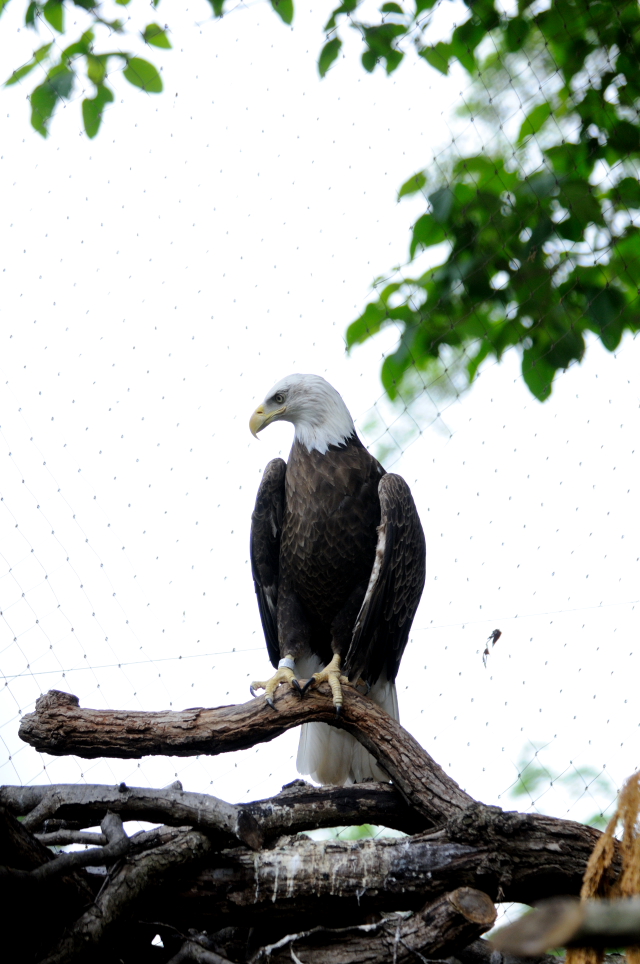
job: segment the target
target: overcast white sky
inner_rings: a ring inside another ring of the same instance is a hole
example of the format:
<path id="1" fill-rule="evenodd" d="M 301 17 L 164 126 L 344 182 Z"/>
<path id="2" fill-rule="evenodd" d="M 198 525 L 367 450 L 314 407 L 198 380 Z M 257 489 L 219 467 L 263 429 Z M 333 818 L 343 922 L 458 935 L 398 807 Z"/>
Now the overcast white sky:
<path id="1" fill-rule="evenodd" d="M 87 781 L 162 786 L 179 776 L 186 789 L 208 791 L 232 801 L 265 797 L 295 777 L 296 733 L 241 753 L 216 758 L 85 761 L 39 755 L 17 739 L 18 719 L 50 687 L 74 692 L 85 706 L 140 709 L 231 703 L 248 699 L 248 683 L 269 671 L 247 559 L 250 515 L 261 471 L 270 458 L 288 451 L 292 428 L 276 424 L 254 441 L 247 419 L 272 383 L 293 370 L 323 373 L 342 393 L 364 435 L 381 392 L 377 373 L 382 355 L 396 343 L 391 331 L 346 358 L 343 331 L 365 304 L 373 277 L 406 260 L 410 224 L 421 202 L 395 203 L 397 187 L 446 145 L 464 79 L 457 73 L 447 80 L 412 58 L 391 78 L 359 68 L 359 38 L 352 30 L 345 59 L 320 83 L 315 64 L 329 7 L 298 8 L 292 31 L 264 3 L 242 8 L 215 23 L 204 0 L 183 9 L 165 2 L 156 16 L 170 21 L 174 51 L 148 55 L 163 66 L 165 94 L 149 97 L 113 76 L 117 97 L 95 142 L 82 135 L 78 98 L 57 114 L 46 142 L 28 126 L 28 83 L 0 92 L 3 256 L 0 349 L 0 667 L 5 677 L 0 706 L 0 783 Z M 428 537 L 428 582 L 398 680 L 402 722 L 474 797 L 508 806 L 519 759 L 542 745 L 541 762 L 558 773 L 589 765 L 611 777 L 597 798 L 549 786 L 535 807 L 584 819 L 614 798 L 616 788 L 640 763 L 638 752 L 638 540 L 637 477 L 639 417 L 638 344 L 628 337 L 613 356 L 591 341 L 585 362 L 559 378 L 551 400 L 540 406 L 522 384 L 517 353 L 484 368 L 472 391 L 446 408 L 393 466 L 411 483 Z M 0 22 L 0 59 L 6 73 L 29 58 L 35 38 L 19 24 L 15 2 Z M 496 626 L 504 633 L 485 670 L 481 658 L 485 639 Z"/>

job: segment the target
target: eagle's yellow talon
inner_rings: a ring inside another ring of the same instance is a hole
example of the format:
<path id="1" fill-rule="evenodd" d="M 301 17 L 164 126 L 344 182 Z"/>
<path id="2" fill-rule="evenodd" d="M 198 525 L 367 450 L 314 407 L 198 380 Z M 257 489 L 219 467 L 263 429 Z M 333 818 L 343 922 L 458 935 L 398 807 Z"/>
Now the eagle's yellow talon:
<path id="1" fill-rule="evenodd" d="M 340 714 L 343 702 L 342 685 L 350 683 L 348 679 L 340 673 L 341 657 L 336 654 L 331 661 L 322 671 L 315 673 L 305 686 L 305 691 L 313 680 L 317 684 L 326 681 L 329 683 L 331 689 L 333 701 L 337 713 Z"/>
<path id="2" fill-rule="evenodd" d="M 287 682 L 293 685 L 297 682 L 294 671 L 288 667 L 284 666 L 278 668 L 275 673 L 269 680 L 263 681 L 253 681 L 250 685 L 250 691 L 252 696 L 257 697 L 256 689 L 264 689 L 266 701 L 272 708 L 275 708 L 273 698 L 276 689 L 282 683 Z"/>

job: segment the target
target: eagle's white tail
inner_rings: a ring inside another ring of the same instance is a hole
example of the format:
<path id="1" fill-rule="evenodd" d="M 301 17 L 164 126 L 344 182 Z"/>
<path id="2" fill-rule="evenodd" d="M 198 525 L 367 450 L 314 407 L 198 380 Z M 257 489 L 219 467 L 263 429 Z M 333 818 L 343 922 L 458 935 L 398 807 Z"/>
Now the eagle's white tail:
<path id="1" fill-rule="evenodd" d="M 371 780 L 384 782 L 390 780 L 389 776 L 376 762 L 372 755 L 350 734 L 341 729 L 322 723 L 313 722 L 302 725 L 297 758 L 297 769 L 300 774 L 309 775 L 312 780 L 324 785 L 347 785 Z M 399 720 L 398 705 L 395 683 L 390 683 L 383 674 L 370 691 L 368 696 L 395 719 Z M 297 665 L 302 679 L 323 667 L 319 662 L 311 668 L 304 666 L 304 674 L 301 660 Z"/>

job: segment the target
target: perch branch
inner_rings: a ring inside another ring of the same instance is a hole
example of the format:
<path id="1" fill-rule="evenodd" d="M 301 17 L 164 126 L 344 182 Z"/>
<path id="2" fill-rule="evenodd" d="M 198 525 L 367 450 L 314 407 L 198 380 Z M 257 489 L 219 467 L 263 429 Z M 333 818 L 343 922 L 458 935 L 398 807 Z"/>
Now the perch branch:
<path id="1" fill-rule="evenodd" d="M 271 740 L 288 729 L 310 721 L 322 721 L 345 729 L 356 736 L 386 770 L 409 803 L 433 825 L 468 807 L 473 801 L 402 727 L 374 703 L 351 687 L 346 687 L 343 717 L 337 720 L 326 683 L 302 699 L 292 692 L 277 693 L 274 712 L 262 696 L 247 703 L 211 709 L 194 708 L 178 712 L 145 712 L 105 711 L 81 708 L 76 697 L 53 690 L 37 701 L 35 712 L 22 717 L 19 734 L 23 740 L 41 751 L 56 755 L 75 755 L 87 758 L 106 757 L 139 758 L 145 755 L 211 755 L 245 748 Z"/>
<path id="2" fill-rule="evenodd" d="M 640 896 L 626 899 L 581 901 L 563 898 L 542 901 L 534 911 L 512 924 L 497 932 L 491 943 L 500 951 L 528 956 L 536 955 L 557 947 L 575 947 L 584 946 L 602 948 L 614 946 L 630 946 L 640 944 Z"/>

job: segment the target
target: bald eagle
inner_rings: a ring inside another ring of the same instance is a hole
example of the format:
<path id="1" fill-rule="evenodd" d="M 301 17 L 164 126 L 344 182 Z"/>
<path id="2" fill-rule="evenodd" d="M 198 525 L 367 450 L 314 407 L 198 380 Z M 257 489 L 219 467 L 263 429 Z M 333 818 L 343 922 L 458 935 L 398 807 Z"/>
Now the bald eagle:
<path id="1" fill-rule="evenodd" d="M 296 429 L 288 463 L 277 457 L 267 465 L 258 491 L 251 527 L 251 562 L 260 615 L 271 662 L 277 671 L 268 681 L 252 683 L 251 692 L 263 687 L 268 703 L 274 708 L 273 695 L 280 683 L 290 684 L 303 695 L 309 686 L 328 679 L 338 715 L 343 707 L 342 685 L 365 683 L 371 698 L 398 720 L 395 680 L 425 581 L 425 539 L 410 489 L 400 476 L 388 473 L 361 443 L 343 398 L 324 378 L 315 375 L 292 374 L 276 384 L 250 418 L 250 428 L 254 436 L 275 420 L 290 421 Z M 302 726 L 297 761 L 298 771 L 320 783 L 338 785 L 390 778 L 353 736 L 335 727 L 315 722 Z"/>

